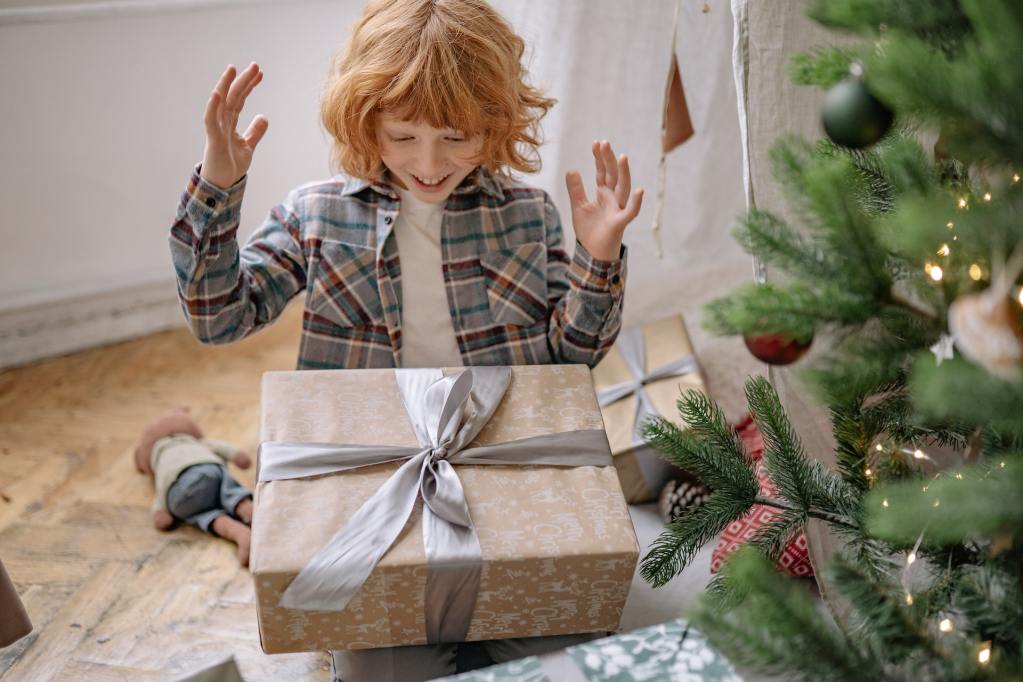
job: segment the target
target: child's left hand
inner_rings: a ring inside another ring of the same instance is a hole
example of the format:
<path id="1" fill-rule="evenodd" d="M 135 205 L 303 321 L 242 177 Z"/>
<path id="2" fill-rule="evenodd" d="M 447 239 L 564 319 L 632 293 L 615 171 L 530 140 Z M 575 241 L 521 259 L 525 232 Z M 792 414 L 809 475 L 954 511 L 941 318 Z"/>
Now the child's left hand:
<path id="1" fill-rule="evenodd" d="M 573 226 L 576 237 L 590 255 L 596 259 L 612 261 L 618 260 L 624 231 L 627 226 L 639 213 L 643 195 L 643 189 L 631 190 L 631 177 L 627 158 L 624 154 L 616 159 L 610 144 L 607 140 L 594 142 L 592 148 L 596 166 L 596 178 L 597 190 L 593 202 L 587 198 L 580 174 L 576 171 L 569 171 L 566 175 L 566 183 L 570 199 Z"/>

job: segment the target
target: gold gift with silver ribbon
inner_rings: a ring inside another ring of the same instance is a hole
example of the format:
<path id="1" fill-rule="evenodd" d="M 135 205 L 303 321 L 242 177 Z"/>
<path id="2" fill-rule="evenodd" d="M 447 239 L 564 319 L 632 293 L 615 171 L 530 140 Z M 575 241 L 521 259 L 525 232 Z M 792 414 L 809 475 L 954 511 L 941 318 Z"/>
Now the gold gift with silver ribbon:
<path id="1" fill-rule="evenodd" d="M 665 483 L 680 472 L 644 442 L 640 431 L 643 421 L 656 414 L 677 423 L 679 419 L 676 403 L 682 391 L 694 389 L 706 392 L 704 379 L 691 345 L 682 315 L 676 315 L 641 326 L 623 329 L 610 352 L 593 371 L 593 380 L 616 467 L 626 499 L 630 503 L 639 503 L 656 499 Z"/>
<path id="2" fill-rule="evenodd" d="M 265 652 L 359 648 L 615 630 L 638 555 L 638 546 L 615 475 L 586 369 L 581 366 L 471 368 L 444 373 L 433 369 L 356 370 L 268 373 L 264 378 L 264 415 L 250 568 L 255 576 L 261 639 Z"/>

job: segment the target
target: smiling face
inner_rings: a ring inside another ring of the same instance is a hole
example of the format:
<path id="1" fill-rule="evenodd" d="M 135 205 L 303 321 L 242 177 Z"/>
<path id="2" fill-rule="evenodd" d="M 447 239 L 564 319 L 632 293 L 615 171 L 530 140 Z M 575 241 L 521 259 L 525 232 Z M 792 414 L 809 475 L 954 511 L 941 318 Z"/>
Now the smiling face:
<path id="1" fill-rule="evenodd" d="M 381 158 L 393 181 L 399 186 L 412 192 L 415 197 L 427 203 L 439 203 L 444 201 L 465 177 L 477 167 L 483 143 L 481 136 L 468 137 L 457 130 L 435 128 L 425 123 L 406 121 L 386 112 L 378 116 L 377 133 Z"/>

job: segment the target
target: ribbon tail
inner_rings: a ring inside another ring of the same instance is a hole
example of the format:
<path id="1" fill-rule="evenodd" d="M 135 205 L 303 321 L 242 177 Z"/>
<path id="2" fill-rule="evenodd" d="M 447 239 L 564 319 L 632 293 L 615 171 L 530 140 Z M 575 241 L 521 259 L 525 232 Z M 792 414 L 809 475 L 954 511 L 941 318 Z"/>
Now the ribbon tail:
<path id="1" fill-rule="evenodd" d="M 649 417 L 658 415 L 648 394 L 642 387 L 637 390 L 637 405 L 634 423 L 633 438 L 633 445 L 638 446 L 643 445 L 645 441 L 642 435 L 642 423 Z"/>
<path id="2" fill-rule="evenodd" d="M 600 407 L 606 407 L 631 394 L 637 390 L 640 386 L 639 381 L 628 381 L 608 386 L 597 391 L 597 400 Z"/>
<path id="3" fill-rule="evenodd" d="M 645 342 L 642 329 L 638 327 L 631 327 L 621 331 L 616 343 L 624 361 L 636 381 L 642 381 L 646 372 L 645 367 L 646 360 L 645 355 Z"/>
<path id="4" fill-rule="evenodd" d="M 423 506 L 423 536 L 427 559 L 427 572 L 425 598 L 425 613 L 427 638 L 430 643 L 453 642 L 463 642 L 468 632 L 480 587 L 482 572 L 482 554 L 477 533 L 473 525 L 463 526 L 453 524 L 436 515 L 427 505 Z"/>
<path id="5" fill-rule="evenodd" d="M 323 611 L 343 611 L 355 596 L 378 562 L 395 541 L 411 514 L 418 496 L 423 464 L 430 451 L 424 451 L 412 458 L 400 467 L 348 521 L 311 559 L 283 593 L 280 604 L 284 608 Z"/>
<path id="6" fill-rule="evenodd" d="M 423 537 L 427 560 L 427 574 L 425 607 L 427 638 L 430 643 L 463 641 L 469 628 L 481 578 L 482 556 L 477 534 L 470 518 L 464 492 L 457 474 L 449 462 L 441 459 L 425 470 L 422 491 L 424 499 Z"/>
<path id="7" fill-rule="evenodd" d="M 648 383 L 675 376 L 684 376 L 698 370 L 699 366 L 695 356 L 691 354 L 665 364 L 647 373 L 643 380 Z"/>

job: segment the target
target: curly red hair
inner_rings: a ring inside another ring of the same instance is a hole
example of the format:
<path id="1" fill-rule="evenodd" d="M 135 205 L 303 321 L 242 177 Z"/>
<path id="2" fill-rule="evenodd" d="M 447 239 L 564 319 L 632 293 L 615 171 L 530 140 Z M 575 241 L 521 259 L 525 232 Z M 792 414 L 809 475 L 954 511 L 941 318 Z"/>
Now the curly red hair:
<path id="1" fill-rule="evenodd" d="M 355 26 L 349 44 L 333 60 L 321 100 L 321 122 L 334 139 L 333 164 L 353 177 L 378 180 L 383 170 L 377 135 L 377 115 L 385 110 L 404 120 L 423 122 L 435 128 L 450 128 L 470 136 L 481 135 L 483 144 L 478 162 L 492 172 L 534 172 L 540 168 L 540 120 L 556 102 L 526 83 L 523 65 L 524 42 L 501 16 L 482 0 L 370 0 Z"/>

